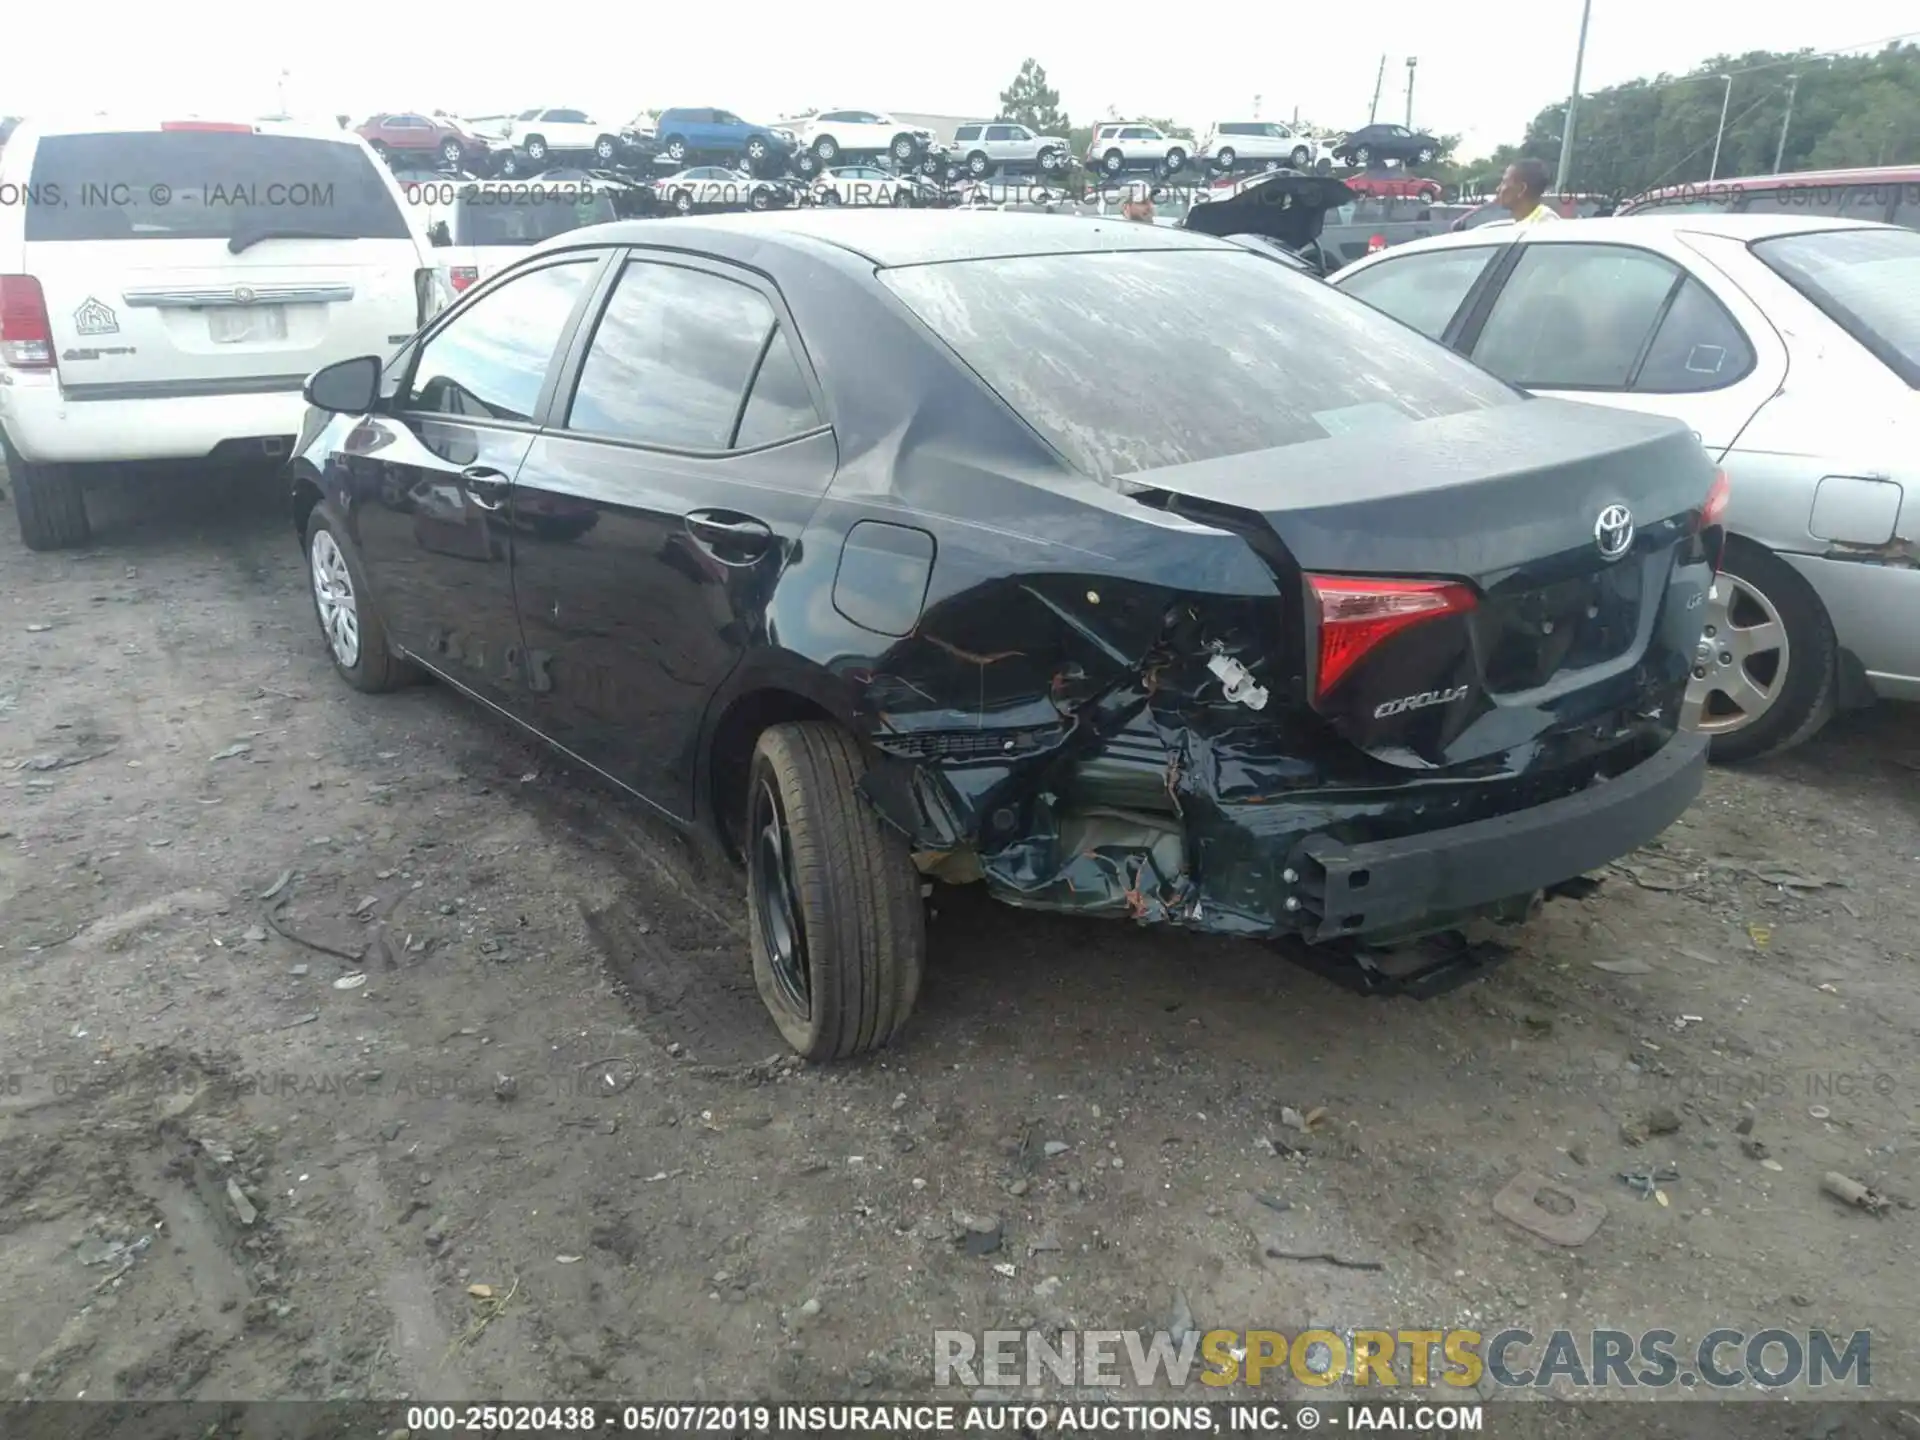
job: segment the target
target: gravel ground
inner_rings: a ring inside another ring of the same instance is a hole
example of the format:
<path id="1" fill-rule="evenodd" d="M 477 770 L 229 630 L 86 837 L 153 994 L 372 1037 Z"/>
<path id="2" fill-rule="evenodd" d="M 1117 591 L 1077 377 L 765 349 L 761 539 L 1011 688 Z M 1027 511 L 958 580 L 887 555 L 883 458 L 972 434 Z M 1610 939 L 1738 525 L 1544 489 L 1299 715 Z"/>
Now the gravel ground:
<path id="1" fill-rule="evenodd" d="M 1883 707 L 1766 766 L 1715 773 L 1695 809 L 1659 843 L 1516 933 L 1513 959 L 1473 985 L 1431 1002 L 1362 1000 L 1278 960 L 1266 947 L 1013 912 L 964 891 L 939 894 L 920 1015 L 901 1046 L 867 1063 L 816 1070 L 785 1060 L 750 979 L 737 879 L 440 687 L 360 697 L 331 675 L 275 493 L 258 487 L 111 498 L 92 551 L 33 556 L 0 516 L 0 1132 L 0 1397 L 846 1398 L 929 1394 L 935 1327 L 1360 1328 L 1671 1328 L 1687 1343 L 1716 1328 L 1874 1330 L 1873 1383 L 1880 1396 L 1920 1397 L 1914 1234 L 1920 753 L 1911 713 Z M 1492 1212 L 1493 1195 L 1523 1170 L 1555 1176 L 1608 1212 L 1583 1245 L 1552 1246 Z M 1895 1203 L 1877 1218 L 1820 1193 L 1830 1169 L 1874 1186 Z M 1677 1167 L 1662 1204 L 1635 1196 L 1617 1172 L 1653 1161 Z M 956 1244 L 969 1216 L 994 1225 L 989 1238 Z"/>

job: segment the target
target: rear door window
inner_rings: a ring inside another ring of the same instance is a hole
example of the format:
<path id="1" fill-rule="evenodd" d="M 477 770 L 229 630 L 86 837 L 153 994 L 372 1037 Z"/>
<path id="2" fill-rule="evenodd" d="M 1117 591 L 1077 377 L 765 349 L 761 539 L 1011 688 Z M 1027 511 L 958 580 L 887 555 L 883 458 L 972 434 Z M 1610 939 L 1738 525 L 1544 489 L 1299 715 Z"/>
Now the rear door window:
<path id="1" fill-rule="evenodd" d="M 963 261 L 885 269 L 879 277 L 932 331 L 1070 462 L 1090 474 L 1106 477 L 1322 439 L 1360 425 L 1406 422 L 1521 401 L 1517 392 L 1421 335 L 1311 279 L 1279 272 L 1270 260 L 1244 251 L 1207 248 Z"/>
<path id="2" fill-rule="evenodd" d="M 1527 246 L 1491 308 L 1471 353 L 1478 364 L 1512 383 L 1532 389 L 1624 390 L 1681 273 L 1674 264 L 1650 252 L 1620 245 L 1541 243 Z"/>
<path id="3" fill-rule="evenodd" d="M 598 324 L 584 362 L 566 422 L 569 429 L 671 449 L 722 452 L 730 447 L 748 387 L 777 318 L 768 300 L 749 286 L 705 272 L 661 263 L 628 262 Z"/>
<path id="4" fill-rule="evenodd" d="M 305 137 L 217 131 L 154 131 L 55 135 L 42 138 L 35 153 L 31 189 L 43 202 L 26 207 L 23 237 L 29 242 L 109 240 L 226 239 L 264 231 L 293 231 L 320 238 L 404 240 L 411 235 L 401 210 L 373 163 L 358 145 Z"/>
<path id="5" fill-rule="evenodd" d="M 1436 340 L 1440 338 L 1472 288 L 1499 250 L 1499 246 L 1477 246 L 1445 249 L 1387 259 L 1336 280 L 1336 287 Z"/>

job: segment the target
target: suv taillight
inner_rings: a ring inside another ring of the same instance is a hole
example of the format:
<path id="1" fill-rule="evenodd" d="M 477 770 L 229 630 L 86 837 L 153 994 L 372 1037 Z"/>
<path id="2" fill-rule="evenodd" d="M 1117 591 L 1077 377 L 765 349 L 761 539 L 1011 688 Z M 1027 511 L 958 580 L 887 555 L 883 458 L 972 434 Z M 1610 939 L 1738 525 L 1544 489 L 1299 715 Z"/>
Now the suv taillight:
<path id="1" fill-rule="evenodd" d="M 24 275 L 0 275 L 0 364 L 22 370 L 48 370 L 56 368 L 49 317 L 42 288 L 35 277 Z"/>
<path id="2" fill-rule="evenodd" d="M 478 268 L 473 266 L 456 266 L 450 268 L 449 272 L 452 289 L 457 293 L 463 292 L 478 280 Z"/>
<path id="3" fill-rule="evenodd" d="M 1472 588 L 1455 582 L 1308 575 L 1307 580 L 1318 607 L 1319 628 L 1315 699 L 1324 698 L 1357 662 L 1391 636 L 1417 624 L 1474 609 L 1478 601 Z"/>

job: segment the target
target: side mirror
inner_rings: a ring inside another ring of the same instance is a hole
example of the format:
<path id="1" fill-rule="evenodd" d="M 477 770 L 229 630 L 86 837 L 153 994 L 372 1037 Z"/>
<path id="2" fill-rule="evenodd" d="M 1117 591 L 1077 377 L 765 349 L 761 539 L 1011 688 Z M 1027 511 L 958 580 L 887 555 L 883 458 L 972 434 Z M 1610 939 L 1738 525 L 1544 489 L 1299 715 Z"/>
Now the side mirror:
<path id="1" fill-rule="evenodd" d="M 303 395 L 308 404 L 326 411 L 343 414 L 361 414 L 373 409 L 378 399 L 383 363 L 376 356 L 365 356 L 334 363 L 313 373 L 303 388 Z"/>

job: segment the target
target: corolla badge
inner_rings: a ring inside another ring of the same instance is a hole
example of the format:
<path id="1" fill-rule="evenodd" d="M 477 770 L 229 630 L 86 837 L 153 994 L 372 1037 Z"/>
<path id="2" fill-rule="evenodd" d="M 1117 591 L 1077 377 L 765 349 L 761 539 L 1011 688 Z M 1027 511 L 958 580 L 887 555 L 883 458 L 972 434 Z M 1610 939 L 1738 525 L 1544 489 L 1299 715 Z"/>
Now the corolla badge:
<path id="1" fill-rule="evenodd" d="M 1634 527 L 1631 513 L 1624 505 L 1614 504 L 1604 508 L 1597 518 L 1594 530 L 1595 543 L 1602 558 L 1608 561 L 1619 560 L 1631 547 L 1634 536 Z"/>

